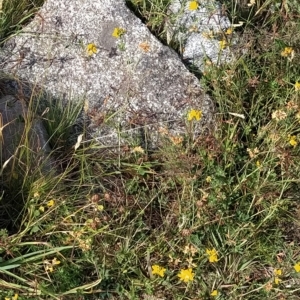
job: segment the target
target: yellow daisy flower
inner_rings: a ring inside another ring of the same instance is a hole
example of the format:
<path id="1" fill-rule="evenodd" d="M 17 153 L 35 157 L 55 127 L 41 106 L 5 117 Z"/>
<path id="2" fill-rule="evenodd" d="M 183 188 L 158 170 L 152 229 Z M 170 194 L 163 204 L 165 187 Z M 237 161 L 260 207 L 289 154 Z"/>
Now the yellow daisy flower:
<path id="1" fill-rule="evenodd" d="M 229 27 L 225 32 L 226 35 L 231 35 L 233 32 L 233 27 Z"/>
<path id="2" fill-rule="evenodd" d="M 274 282 L 277 286 L 282 280 L 278 277 L 276 276 L 274 279 Z"/>
<path id="3" fill-rule="evenodd" d="M 289 136 L 289 142 L 291 146 L 296 147 L 298 143 L 297 140 L 297 138 L 294 134 L 293 136 Z"/>
<path id="4" fill-rule="evenodd" d="M 300 271 L 300 262 L 299 262 L 295 264 L 294 267 L 295 270 L 298 274 Z"/>
<path id="5" fill-rule="evenodd" d="M 112 34 L 113 37 L 118 38 L 125 34 L 126 30 L 122 28 L 118 27 L 114 28 L 114 30 Z"/>
<path id="6" fill-rule="evenodd" d="M 188 121 L 192 121 L 194 118 L 197 122 L 198 121 L 201 119 L 202 115 L 202 111 L 201 110 L 197 110 L 193 109 L 188 113 L 187 117 Z"/>
<path id="7" fill-rule="evenodd" d="M 213 263 L 218 261 L 217 252 L 215 248 L 211 249 L 210 251 L 210 249 L 206 249 L 206 252 L 209 257 L 209 259 L 208 257 L 210 263 Z"/>
<path id="8" fill-rule="evenodd" d="M 281 56 L 285 57 L 292 56 L 294 55 L 294 51 L 292 47 L 285 47 L 283 51 L 281 52 Z"/>
<path id="9" fill-rule="evenodd" d="M 165 277 L 164 276 L 166 269 L 158 265 L 153 265 L 152 268 L 152 274 L 155 275 L 155 274 L 161 277 Z"/>
<path id="10" fill-rule="evenodd" d="M 196 1 L 190 1 L 189 6 L 189 10 L 196 10 L 198 7 L 198 2 Z"/>
<path id="11" fill-rule="evenodd" d="M 87 45 L 86 49 L 89 56 L 93 55 L 93 54 L 97 53 L 97 48 L 95 44 L 93 43 L 91 43 Z"/>
<path id="12" fill-rule="evenodd" d="M 47 205 L 49 208 L 55 205 L 55 201 L 53 199 L 49 201 L 48 200 Z"/>
<path id="13" fill-rule="evenodd" d="M 184 269 L 180 270 L 179 274 L 178 275 L 179 279 L 182 281 L 187 283 L 188 282 L 193 281 L 195 274 L 193 273 L 191 268 L 187 268 L 189 269 Z"/>
<path id="14" fill-rule="evenodd" d="M 226 40 L 221 40 L 220 42 L 219 40 L 219 45 L 221 50 L 225 49 L 227 45 L 227 44 Z"/>

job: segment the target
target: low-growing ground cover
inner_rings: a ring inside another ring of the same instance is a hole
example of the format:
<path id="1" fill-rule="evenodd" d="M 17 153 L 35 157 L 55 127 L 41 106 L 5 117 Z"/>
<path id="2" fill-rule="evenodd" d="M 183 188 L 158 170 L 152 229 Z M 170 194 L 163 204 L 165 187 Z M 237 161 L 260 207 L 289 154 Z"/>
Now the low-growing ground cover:
<path id="1" fill-rule="evenodd" d="M 61 108 L 57 103 L 49 106 L 49 113 L 44 116 L 58 170 L 49 175 L 41 173 L 29 151 L 18 151 L 12 164 L 1 171 L 3 185 L 1 198 L 0 265 L 0 296 L 4 299 L 229 299 L 300 299 L 299 203 L 300 75 L 299 59 L 300 31 L 300 7 L 296 1 L 250 1 L 240 8 L 233 0 L 222 2 L 235 24 L 243 21 L 243 26 L 233 29 L 243 34 L 245 53 L 230 65 L 217 66 L 207 63 L 206 69 L 199 79 L 216 104 L 215 128 L 209 128 L 203 136 L 194 138 L 193 126 L 201 117 L 201 112 L 192 109 L 186 116 L 186 135 L 172 137 L 167 130 L 162 130 L 160 149 L 146 149 L 135 143 L 119 149 L 105 148 L 94 142 L 85 142 L 75 146 L 76 140 L 72 142 L 70 129 L 82 107 Z M 129 4 L 145 21 L 151 30 L 163 40 L 168 1 L 156 0 L 151 1 L 133 0 Z M 33 95 L 31 101 L 34 110 L 39 95 Z M 197 1 L 188 1 L 191 8 L 197 7 Z M 88 139 L 83 127 L 81 139 Z M 24 8 L 14 7 L 22 16 Z M 225 34 L 227 47 L 233 47 Z M 226 43 L 220 39 L 220 52 Z M 16 3 L 33 4 L 23 0 Z M 10 33 L 19 28 L 11 27 Z M 19 19 L 12 24 L 21 24 Z"/>

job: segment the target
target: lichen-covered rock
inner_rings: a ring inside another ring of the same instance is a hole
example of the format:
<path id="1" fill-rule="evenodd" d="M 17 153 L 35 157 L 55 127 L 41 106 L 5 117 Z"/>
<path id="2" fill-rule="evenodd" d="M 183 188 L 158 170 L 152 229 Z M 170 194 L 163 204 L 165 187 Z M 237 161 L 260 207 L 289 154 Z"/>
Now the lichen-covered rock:
<path id="1" fill-rule="evenodd" d="M 233 59 L 233 55 L 227 46 L 231 43 L 233 28 L 231 22 L 223 11 L 221 6 L 217 1 L 213 0 L 190 1 L 184 0 L 173 0 L 169 7 L 170 17 L 169 19 L 174 21 L 168 23 L 167 30 L 169 41 L 174 40 L 180 45 L 183 59 L 187 61 L 203 71 L 206 62 L 209 61 L 215 64 L 229 62 Z"/>
<path id="2" fill-rule="evenodd" d="M 150 140 L 154 140 L 157 132 L 163 127 L 175 135 L 185 132 L 186 115 L 190 109 L 202 109 L 203 115 L 201 122 L 196 122 L 194 130 L 199 133 L 212 119 L 212 103 L 210 97 L 204 94 L 196 77 L 187 70 L 175 52 L 163 45 L 151 34 L 147 28 L 126 6 L 123 0 L 96 1 L 92 0 L 48 0 L 30 24 L 24 28 L 22 33 L 8 41 L 0 55 L 1 66 L 7 72 L 41 87 L 53 96 L 76 101 L 83 99 L 85 103 L 84 111 L 89 120 L 89 126 L 94 137 L 101 141 L 118 144 L 120 137 L 127 133 L 148 132 Z"/>

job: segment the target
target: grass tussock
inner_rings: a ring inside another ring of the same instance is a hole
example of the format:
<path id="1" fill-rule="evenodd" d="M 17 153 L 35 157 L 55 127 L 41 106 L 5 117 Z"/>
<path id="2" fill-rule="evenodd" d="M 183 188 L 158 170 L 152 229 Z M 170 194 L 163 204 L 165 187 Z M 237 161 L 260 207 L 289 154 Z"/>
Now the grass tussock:
<path id="1" fill-rule="evenodd" d="M 75 134 L 84 142 L 75 146 L 73 125 L 82 108 L 69 106 L 61 110 L 57 102 L 50 103 L 43 117 L 53 149 L 51 155 L 55 160 L 55 172 L 42 172 L 29 152 L 20 152 L 8 169 L 1 171 L 0 296 L 4 299 L 231 299 L 299 299 L 300 266 L 299 231 L 300 119 L 300 62 L 299 6 L 296 1 L 288 0 L 281 4 L 268 1 L 259 1 L 242 11 L 235 5 L 236 1 L 224 1 L 224 5 L 235 23 L 244 22 L 239 34 L 245 39 L 245 52 L 233 63 L 221 66 L 208 64 L 200 79 L 202 85 L 216 102 L 216 129 L 194 140 L 192 126 L 202 114 L 194 110 L 186 117 L 187 129 L 185 136 L 173 137 L 165 130 L 160 133 L 160 148 L 151 151 L 130 143 L 119 151 L 88 141 L 84 128 Z M 162 31 L 168 1 L 129 1 L 153 29 Z"/>

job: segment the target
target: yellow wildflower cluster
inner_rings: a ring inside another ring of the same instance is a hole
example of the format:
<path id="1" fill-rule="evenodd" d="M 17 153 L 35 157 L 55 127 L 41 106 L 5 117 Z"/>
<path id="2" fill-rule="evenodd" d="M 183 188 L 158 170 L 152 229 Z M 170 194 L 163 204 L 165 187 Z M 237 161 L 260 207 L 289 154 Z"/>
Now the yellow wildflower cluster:
<path id="1" fill-rule="evenodd" d="M 97 48 L 95 44 L 93 43 L 89 43 L 91 44 L 88 44 L 86 48 L 87 52 L 88 55 L 90 56 L 96 53 L 97 53 Z"/>
<path id="2" fill-rule="evenodd" d="M 278 277 L 282 275 L 282 270 L 280 269 L 275 269 L 274 272 L 274 277 L 275 275 L 274 280 L 274 282 L 277 286 L 282 280 Z"/>
<path id="3" fill-rule="evenodd" d="M 91 238 L 86 236 L 84 227 L 81 230 L 77 231 L 70 231 L 68 232 L 69 234 L 68 238 L 65 240 L 65 244 L 77 243 L 76 244 L 80 249 L 84 251 L 88 251 L 91 249 L 92 245 L 92 240 Z M 88 226 L 92 227 L 94 224 L 95 223 L 91 220 L 89 220 L 86 222 L 86 226 Z"/>
<path id="4" fill-rule="evenodd" d="M 47 205 L 49 208 L 54 206 L 55 205 L 55 201 L 53 199 L 49 201 L 48 200 Z"/>
<path id="5" fill-rule="evenodd" d="M 184 269 L 180 270 L 179 274 L 178 275 L 179 279 L 184 282 L 189 283 L 187 282 L 193 281 L 195 275 L 192 271 L 192 268 L 187 268 L 189 269 Z"/>
<path id="6" fill-rule="evenodd" d="M 141 146 L 137 146 L 135 147 L 130 151 L 133 153 L 139 153 L 144 154 L 144 150 Z"/>
<path id="7" fill-rule="evenodd" d="M 220 42 L 219 40 L 219 45 L 221 50 L 225 49 L 227 46 L 227 41 L 225 40 L 221 40 Z"/>
<path id="8" fill-rule="evenodd" d="M 126 32 L 126 30 L 122 28 L 118 27 L 114 28 L 112 35 L 113 37 L 118 38 L 125 34 Z"/>
<path id="9" fill-rule="evenodd" d="M 293 136 L 289 136 L 289 142 L 291 146 L 296 147 L 298 143 L 297 140 L 297 138 L 294 134 Z"/>
<path id="10" fill-rule="evenodd" d="M 300 262 L 299 262 L 295 264 L 294 267 L 295 270 L 298 274 L 300 271 Z"/>
<path id="11" fill-rule="evenodd" d="M 295 52 L 292 47 L 285 47 L 283 51 L 281 52 L 281 56 L 290 58 L 292 60 L 294 58 L 294 54 Z"/>
<path id="12" fill-rule="evenodd" d="M 180 280 L 187 283 L 188 282 L 193 281 L 195 275 L 192 271 L 192 268 L 187 268 L 189 269 L 181 269 L 177 276 L 178 276 Z M 153 265 L 152 268 L 152 273 L 153 275 L 157 275 L 161 277 L 164 277 L 166 270 L 166 269 L 158 265 Z"/>
<path id="13" fill-rule="evenodd" d="M 180 269 L 177 275 L 180 281 L 185 282 L 183 283 L 188 283 L 194 280 L 195 274 L 193 271 L 193 267 L 197 267 L 192 262 L 193 258 L 192 257 L 199 251 L 192 245 L 186 245 L 183 251 L 184 254 L 191 254 L 191 257 L 187 260 L 189 263 L 189 267 L 185 269 Z M 165 277 L 166 268 L 163 267 L 159 265 L 156 264 L 151 267 L 152 271 L 152 275 L 157 275 L 161 277 Z M 215 248 L 211 249 L 206 249 L 206 252 L 208 255 L 209 262 L 213 263 L 218 261 L 218 256 L 217 252 Z M 218 296 L 219 292 L 215 289 L 211 292 L 210 296 L 214 297 Z M 171 261 L 173 261 L 173 259 L 170 255 Z M 299 265 L 299 270 L 300 268 L 300 263 Z M 278 274 L 279 277 L 279 273 L 275 273 Z"/>
<path id="14" fill-rule="evenodd" d="M 217 290 L 213 290 L 210 295 L 214 297 L 216 297 L 218 295 L 218 291 Z"/>
<path id="15" fill-rule="evenodd" d="M 232 28 L 234 27 L 231 27 L 227 28 L 227 30 L 225 32 L 226 35 L 231 35 L 232 34 L 234 29 Z"/>
<path id="16" fill-rule="evenodd" d="M 298 81 L 297 81 L 294 86 L 295 87 L 295 91 L 300 91 L 300 82 Z"/>
<path id="17" fill-rule="evenodd" d="M 206 180 L 207 183 L 210 183 L 212 181 L 212 177 L 211 176 L 207 176 L 205 180 Z"/>
<path id="18" fill-rule="evenodd" d="M 55 200 L 51 199 L 51 200 L 47 202 L 47 207 L 50 208 L 54 206 L 55 204 Z M 45 209 L 45 207 L 41 205 L 38 209 L 40 211 L 38 212 L 44 213 Z"/>
<path id="19" fill-rule="evenodd" d="M 216 262 L 218 261 L 217 252 L 215 248 L 211 249 L 206 249 L 206 253 L 208 256 L 209 262 L 212 263 Z"/>
<path id="20" fill-rule="evenodd" d="M 11 297 L 6 297 L 3 299 L 8 300 L 17 300 L 19 296 L 18 296 L 17 292 L 13 297 L 9 298 Z"/>
<path id="21" fill-rule="evenodd" d="M 189 10 L 197 10 L 198 6 L 198 2 L 196 1 L 190 1 L 189 6 Z"/>
<path id="22" fill-rule="evenodd" d="M 187 117 L 188 121 L 192 121 L 194 118 L 197 122 L 198 121 L 202 118 L 202 112 L 201 110 L 197 110 L 193 109 L 188 113 Z"/>
<path id="23" fill-rule="evenodd" d="M 44 265 L 45 271 L 53 272 L 54 270 L 54 268 L 55 266 L 60 264 L 61 262 L 55 258 L 53 259 L 51 260 L 53 261 L 46 260 L 44 261 Z"/>
<path id="24" fill-rule="evenodd" d="M 158 265 L 153 265 L 152 268 L 152 274 L 155 275 L 155 274 L 161 277 L 165 277 L 164 276 L 166 269 Z"/>

